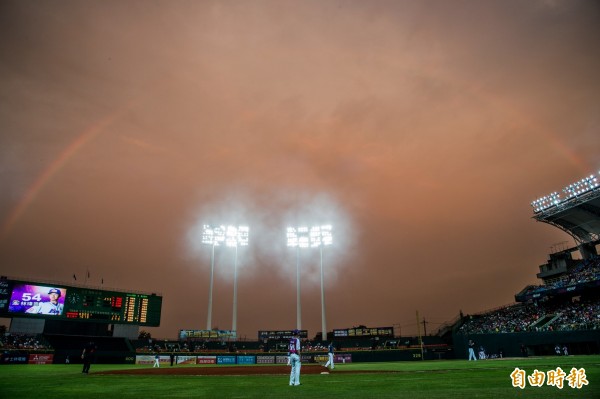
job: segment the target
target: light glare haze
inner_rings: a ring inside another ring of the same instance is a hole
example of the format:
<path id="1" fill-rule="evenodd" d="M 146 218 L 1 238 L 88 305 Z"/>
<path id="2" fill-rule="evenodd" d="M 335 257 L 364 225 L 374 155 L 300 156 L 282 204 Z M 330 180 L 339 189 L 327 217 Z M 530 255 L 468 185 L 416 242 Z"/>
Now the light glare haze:
<path id="1" fill-rule="evenodd" d="M 0 4 L 0 275 L 38 280 L 85 283 L 97 287 L 160 293 L 163 297 L 161 327 L 145 329 L 155 337 L 175 338 L 180 329 L 205 329 L 212 248 L 201 243 L 202 224 L 249 226 L 249 246 L 238 248 L 238 336 L 256 340 L 258 330 L 296 328 L 296 249 L 286 247 L 287 226 L 333 225 L 333 244 L 322 249 L 328 329 L 394 326 L 401 335 L 417 334 L 415 312 L 426 319 L 428 334 L 462 313 L 475 313 L 514 302 L 514 295 L 527 285 L 539 283 L 535 276 L 554 244 L 575 245 L 571 237 L 554 227 L 534 221 L 530 202 L 600 170 L 600 2 L 591 0 L 384 1 L 380 0 L 134 1 L 3 0 Z M 321 330 L 320 253 L 315 248 L 301 250 L 302 326 L 312 337 Z M 234 249 L 219 246 L 216 250 L 212 327 L 226 330 L 232 327 Z"/>

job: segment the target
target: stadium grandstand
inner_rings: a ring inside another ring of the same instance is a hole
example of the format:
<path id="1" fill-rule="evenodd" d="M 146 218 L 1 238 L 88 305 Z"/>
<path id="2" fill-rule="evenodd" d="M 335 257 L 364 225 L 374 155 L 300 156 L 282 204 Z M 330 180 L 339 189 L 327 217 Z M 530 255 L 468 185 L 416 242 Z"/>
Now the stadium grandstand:
<path id="1" fill-rule="evenodd" d="M 600 353 L 600 258 L 597 253 L 600 242 L 600 185 L 596 176 L 591 175 L 564 188 L 561 194 L 555 192 L 531 202 L 535 220 L 558 228 L 570 235 L 576 244 L 572 247 L 558 249 L 549 255 L 548 261 L 539 267 L 538 277 L 542 283 L 538 285 L 528 285 L 515 295 L 515 303 L 478 314 L 463 316 L 452 327 L 453 344 L 457 354 L 467 354 L 467 341 L 473 340 L 481 356 L 520 356 L 557 354 L 556 348 L 561 348 L 560 354 L 585 354 Z"/>

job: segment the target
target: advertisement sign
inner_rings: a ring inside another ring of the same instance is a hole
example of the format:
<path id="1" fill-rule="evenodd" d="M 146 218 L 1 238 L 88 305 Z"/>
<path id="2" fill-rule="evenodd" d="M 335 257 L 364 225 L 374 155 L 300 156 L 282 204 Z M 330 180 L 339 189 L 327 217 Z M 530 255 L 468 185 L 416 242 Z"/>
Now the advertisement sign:
<path id="1" fill-rule="evenodd" d="M 352 361 L 352 355 L 350 354 L 334 354 L 334 363 L 351 363 Z"/>
<path id="2" fill-rule="evenodd" d="M 216 364 L 216 356 L 197 356 L 197 364 Z"/>
<path id="3" fill-rule="evenodd" d="M 159 364 L 164 365 L 170 365 L 170 355 L 165 355 L 167 356 L 159 356 Z"/>
<path id="4" fill-rule="evenodd" d="M 236 356 L 217 356 L 217 364 L 236 364 Z"/>
<path id="5" fill-rule="evenodd" d="M 5 312 L 7 311 L 11 294 L 11 285 L 8 280 L 2 279 L 0 279 L 0 311 Z"/>
<path id="6" fill-rule="evenodd" d="M 237 364 L 255 364 L 256 362 L 256 357 L 254 356 L 237 356 Z"/>
<path id="7" fill-rule="evenodd" d="M 150 355 L 137 355 L 136 358 L 136 364 L 143 365 L 153 365 L 154 363 L 154 356 Z"/>
<path id="8" fill-rule="evenodd" d="M 33 353 L 35 354 L 30 354 L 28 363 L 31 364 L 52 364 L 53 360 L 54 354 L 37 354 Z"/>
<path id="9" fill-rule="evenodd" d="M 27 364 L 28 362 L 28 355 L 26 354 L 18 354 L 4 353 L 1 357 L 2 361 L 0 362 L 3 364 Z"/>
<path id="10" fill-rule="evenodd" d="M 276 364 L 287 364 L 288 360 L 288 356 L 286 355 L 277 355 L 276 358 Z"/>
<path id="11" fill-rule="evenodd" d="M 326 363 L 328 360 L 329 359 L 327 354 L 317 354 L 319 355 L 314 355 L 314 362 L 319 363 Z"/>
<path id="12" fill-rule="evenodd" d="M 188 356 L 176 355 L 176 364 L 197 364 L 197 360 L 196 356 Z"/>
<path id="13" fill-rule="evenodd" d="M 292 330 L 273 330 L 267 331 L 261 330 L 263 331 L 258 331 L 258 337 L 259 341 L 272 340 L 283 340 L 293 338 L 294 334 Z M 301 339 L 306 339 L 308 336 L 308 330 L 301 330 L 299 335 Z"/>
<path id="14" fill-rule="evenodd" d="M 301 362 L 304 363 L 313 363 L 314 361 L 314 355 L 310 354 L 302 354 L 301 357 Z"/>
<path id="15" fill-rule="evenodd" d="M 180 330 L 179 335 L 179 340 L 194 339 L 202 338 L 211 339 L 236 339 L 236 331 L 228 330 L 191 330 L 187 329 L 185 330 Z"/>
<path id="16" fill-rule="evenodd" d="M 275 356 L 269 355 L 267 356 L 261 355 L 257 356 L 256 357 L 256 363 L 259 364 L 274 364 L 275 362 Z"/>

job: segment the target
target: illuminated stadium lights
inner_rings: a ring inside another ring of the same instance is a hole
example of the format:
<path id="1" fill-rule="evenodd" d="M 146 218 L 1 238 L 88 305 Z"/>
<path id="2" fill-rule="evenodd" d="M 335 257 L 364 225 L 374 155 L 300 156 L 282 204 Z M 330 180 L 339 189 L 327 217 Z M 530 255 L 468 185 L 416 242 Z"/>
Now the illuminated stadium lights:
<path id="1" fill-rule="evenodd" d="M 215 246 L 219 246 L 223 242 L 224 242 L 226 237 L 226 233 L 222 226 L 212 227 L 207 224 L 203 225 L 202 242 L 203 244 L 207 244 Z"/>
<path id="2" fill-rule="evenodd" d="M 310 229 L 310 247 L 318 247 L 322 245 L 332 245 L 332 232 L 331 234 L 332 226 L 330 225 L 325 225 L 323 226 L 315 226 Z"/>
<path id="3" fill-rule="evenodd" d="M 300 288 L 300 279 L 299 248 L 320 248 L 321 291 L 322 307 L 322 326 L 324 335 L 323 339 L 326 339 L 325 305 L 323 277 L 323 254 L 322 250 L 323 246 L 332 244 L 332 225 L 322 225 L 320 226 L 314 226 L 310 228 L 304 226 L 295 228 L 291 227 L 287 227 L 287 247 L 296 247 L 297 294 L 297 329 L 301 329 L 301 311 Z"/>
<path id="4" fill-rule="evenodd" d="M 553 192 L 551 195 L 545 196 L 534 201 L 531 204 L 535 212 L 538 212 L 560 203 L 560 196 L 557 192 Z"/>
<path id="5" fill-rule="evenodd" d="M 308 227 L 301 227 L 295 228 L 287 227 L 287 246 L 292 247 L 309 248 L 309 231 Z"/>
<path id="6" fill-rule="evenodd" d="M 249 241 L 248 239 L 249 235 L 249 227 L 245 226 L 241 226 L 237 227 L 233 226 L 227 226 L 225 236 L 225 240 L 226 246 L 230 247 L 247 246 Z"/>
<path id="7" fill-rule="evenodd" d="M 563 189 L 563 191 L 567 195 L 567 199 L 573 198 L 591 190 L 599 186 L 597 179 L 593 174 L 588 177 L 586 177 L 575 183 L 571 184 Z"/>
<path id="8" fill-rule="evenodd" d="M 237 250 L 238 246 L 243 247 L 248 245 L 248 237 L 250 229 L 246 226 L 217 226 L 213 227 L 206 224 L 202 228 L 202 243 L 212 245 L 212 252 L 210 258 L 210 286 L 208 292 L 208 309 L 206 319 L 206 330 L 212 330 L 212 303 L 215 268 L 215 248 L 224 243 L 227 247 L 235 247 L 235 260 L 233 276 L 233 312 L 232 331 L 237 331 Z"/>
<path id="9" fill-rule="evenodd" d="M 238 246 L 248 246 L 249 227 L 245 226 L 225 226 L 221 225 L 215 227 L 205 224 L 202 231 L 202 244 L 212 245 L 211 260 L 211 265 L 207 320 L 207 330 L 212 330 L 212 305 L 214 278 L 214 255 L 215 247 L 220 246 L 224 244 L 228 247 L 235 247 L 236 251 L 235 256 L 234 279 L 234 284 L 233 325 L 232 330 L 236 332 L 237 307 L 237 250 Z"/>
<path id="10" fill-rule="evenodd" d="M 300 284 L 299 269 L 299 253 L 298 248 L 305 248 L 309 247 L 314 248 L 318 247 L 320 250 L 320 267 L 321 289 L 322 325 L 322 341 L 327 339 L 324 285 L 323 260 L 323 247 L 333 243 L 332 229 L 332 225 L 323 225 L 319 226 L 314 226 L 309 229 L 307 227 L 291 228 L 287 228 L 287 243 L 288 247 L 297 247 L 297 329 L 301 328 Z"/>
<path id="11" fill-rule="evenodd" d="M 220 226 L 214 228 L 210 226 L 205 224 L 203 225 L 202 242 L 203 244 L 207 244 L 212 246 L 211 257 L 211 266 L 210 277 L 209 294 L 207 316 L 207 325 L 206 329 L 211 331 L 212 313 L 212 301 L 213 293 L 214 271 L 214 257 L 215 247 L 220 245 L 220 243 L 225 241 L 225 233 Z"/>
<path id="12" fill-rule="evenodd" d="M 325 310 L 324 277 L 323 268 L 323 247 L 327 245 L 331 245 L 333 241 L 332 238 L 332 225 L 323 225 L 323 226 L 311 228 L 311 247 L 315 247 L 318 246 L 320 250 L 320 266 L 321 288 L 322 321 L 322 341 L 327 340 L 326 315 Z"/>
<path id="13" fill-rule="evenodd" d="M 331 233 L 331 224 L 319 227 L 313 227 L 310 232 L 311 240 L 311 246 L 313 247 L 318 246 L 321 253 L 321 326 L 322 324 L 321 333 L 321 340 L 323 341 L 327 340 L 327 324 L 325 320 L 325 287 L 323 283 L 323 246 L 333 244 L 333 236 Z"/>
<path id="14" fill-rule="evenodd" d="M 232 319 L 232 331 L 236 333 L 237 337 L 237 272 L 238 246 L 247 246 L 249 239 L 249 228 L 246 226 L 233 227 L 235 226 L 228 226 L 226 231 L 226 245 L 230 247 L 235 247 L 234 274 L 233 306 Z"/>
<path id="15" fill-rule="evenodd" d="M 566 197 L 561 199 L 560 194 L 556 192 L 540 198 L 531 203 L 535 213 L 541 212 L 547 209 L 565 202 L 599 188 L 600 184 L 597 177 L 593 175 L 584 178 L 577 182 L 571 184 L 562 190 Z"/>
<path id="16" fill-rule="evenodd" d="M 296 327 L 299 331 L 301 328 L 301 310 L 300 287 L 300 278 L 299 255 L 299 248 L 308 248 L 309 246 L 308 227 L 300 227 L 296 228 L 288 227 L 287 230 L 287 247 L 296 247 L 296 254 L 297 300 L 297 323 Z"/>

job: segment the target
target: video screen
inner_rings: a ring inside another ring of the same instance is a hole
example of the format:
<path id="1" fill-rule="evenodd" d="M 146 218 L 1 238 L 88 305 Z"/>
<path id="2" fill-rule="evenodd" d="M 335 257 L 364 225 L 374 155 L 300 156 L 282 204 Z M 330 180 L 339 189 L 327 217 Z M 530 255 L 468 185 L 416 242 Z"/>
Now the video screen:
<path id="1" fill-rule="evenodd" d="M 67 289 L 63 288 L 51 286 L 42 286 L 26 284 L 22 284 L 16 283 L 12 291 L 9 307 L 9 312 L 16 313 L 34 314 L 58 316 L 63 314 L 64 306 L 64 301 Z"/>

